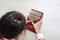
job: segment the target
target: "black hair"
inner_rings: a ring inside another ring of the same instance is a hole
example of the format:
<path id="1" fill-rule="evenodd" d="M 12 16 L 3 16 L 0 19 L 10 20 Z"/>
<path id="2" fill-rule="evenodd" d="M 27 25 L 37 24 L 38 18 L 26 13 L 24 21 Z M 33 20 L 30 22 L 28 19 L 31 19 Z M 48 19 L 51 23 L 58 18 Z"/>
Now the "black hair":
<path id="1" fill-rule="evenodd" d="M 0 27 L 1 33 L 3 36 L 4 37 L 8 39 L 9 38 L 10 39 L 15 37 L 25 29 L 26 21 L 26 20 L 23 14 L 16 11 L 9 11 L 11 12 L 7 12 L 6 14 L 1 17 L 0 22 Z"/>

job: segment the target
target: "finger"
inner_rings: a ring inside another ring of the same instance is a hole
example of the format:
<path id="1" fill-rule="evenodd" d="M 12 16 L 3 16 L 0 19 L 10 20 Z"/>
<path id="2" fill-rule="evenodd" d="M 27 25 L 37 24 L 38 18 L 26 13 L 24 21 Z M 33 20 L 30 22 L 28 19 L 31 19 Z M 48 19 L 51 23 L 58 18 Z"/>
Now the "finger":
<path id="1" fill-rule="evenodd" d="M 34 22 L 31 20 L 27 21 L 26 22 L 26 23 L 30 22 Z"/>
<path id="2" fill-rule="evenodd" d="M 31 21 L 33 25 L 36 24 L 32 21 Z"/>
<path id="3" fill-rule="evenodd" d="M 30 22 L 30 19 L 28 22 L 27 18 L 29 17 L 25 17 L 26 19 L 26 23 Z"/>

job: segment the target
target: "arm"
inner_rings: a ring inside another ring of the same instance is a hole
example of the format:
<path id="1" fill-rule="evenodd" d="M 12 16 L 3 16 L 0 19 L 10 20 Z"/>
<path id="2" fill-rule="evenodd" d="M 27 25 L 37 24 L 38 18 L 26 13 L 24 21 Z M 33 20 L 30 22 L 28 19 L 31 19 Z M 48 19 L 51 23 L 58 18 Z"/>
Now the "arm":
<path id="1" fill-rule="evenodd" d="M 40 40 L 46 40 L 43 34 L 43 33 L 40 32 L 41 27 L 42 25 L 42 21 L 37 22 L 35 25 L 32 21 L 32 23 L 34 26 L 35 30 L 37 34 L 37 39 Z"/>

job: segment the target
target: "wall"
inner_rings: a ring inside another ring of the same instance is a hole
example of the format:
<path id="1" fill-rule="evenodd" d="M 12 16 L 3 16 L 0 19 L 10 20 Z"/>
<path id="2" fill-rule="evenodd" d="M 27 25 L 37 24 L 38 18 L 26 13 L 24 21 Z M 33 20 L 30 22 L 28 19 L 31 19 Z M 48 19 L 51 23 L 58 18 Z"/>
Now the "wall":
<path id="1" fill-rule="evenodd" d="M 42 25 L 42 29 L 41 30 L 45 34 L 45 37 L 47 38 L 47 40 L 60 40 L 60 31 L 59 30 L 60 30 L 60 0 L 0 0 L 0 16 L 2 16 L 4 13 L 6 13 L 7 11 L 13 11 L 13 10 L 19 11 L 19 12 L 23 13 L 26 16 L 29 14 L 30 9 L 34 8 L 33 9 L 34 9 L 41 11 L 44 13 L 44 17 L 43 17 L 43 25 Z M 32 37 L 35 37 L 36 35 L 34 33 L 29 33 L 29 32 L 27 32 L 27 36 L 25 34 L 26 37 L 25 40 L 33 40 L 33 38 Z M 32 34 L 34 35 L 31 37 Z M 35 38 L 34 39 L 35 40 Z M 23 40 L 23 39 L 22 40 Z"/>

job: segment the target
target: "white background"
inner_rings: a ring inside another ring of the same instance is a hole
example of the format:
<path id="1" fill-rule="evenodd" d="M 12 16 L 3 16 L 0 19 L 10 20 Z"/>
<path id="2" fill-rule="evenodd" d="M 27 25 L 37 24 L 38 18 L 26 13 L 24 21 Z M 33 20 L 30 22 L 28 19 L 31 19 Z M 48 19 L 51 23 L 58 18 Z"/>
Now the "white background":
<path id="1" fill-rule="evenodd" d="M 60 0 L 0 0 L 0 16 L 1 16 L 6 13 L 7 11 L 14 11 L 15 10 L 15 11 L 18 11 L 22 13 L 26 16 L 29 14 L 30 9 L 36 9 L 36 10 L 42 11 L 44 13 L 44 17 L 43 17 L 43 25 L 42 25 L 42 29 L 41 30 L 44 33 L 46 38 L 47 38 L 47 40 L 60 40 Z M 28 34 L 31 34 L 27 36 L 33 35 L 28 32 Z M 31 40 L 32 37 L 30 37 L 30 39 L 27 40 Z M 28 37 L 29 38 L 29 37 Z M 26 39 L 25 39 L 26 40 Z"/>

